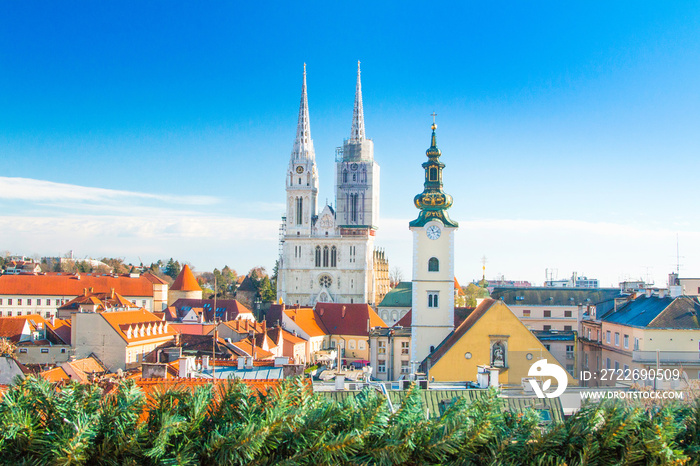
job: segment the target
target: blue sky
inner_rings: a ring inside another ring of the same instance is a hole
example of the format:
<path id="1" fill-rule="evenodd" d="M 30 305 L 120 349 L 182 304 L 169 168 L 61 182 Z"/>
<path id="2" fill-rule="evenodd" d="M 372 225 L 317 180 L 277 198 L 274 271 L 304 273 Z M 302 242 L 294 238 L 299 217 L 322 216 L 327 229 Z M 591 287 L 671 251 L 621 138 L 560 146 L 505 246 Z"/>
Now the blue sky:
<path id="1" fill-rule="evenodd" d="M 480 277 L 482 255 L 487 257 L 487 276 L 543 282 L 545 268 L 556 269 L 560 278 L 576 271 L 612 284 L 623 278 L 649 278 L 661 284 L 676 264 L 676 234 L 680 242 L 682 276 L 700 276 L 700 222 L 697 215 L 700 132 L 700 6 L 695 2 L 588 2 L 578 5 L 555 2 L 308 2 L 302 3 L 214 2 L 206 3 L 144 2 L 0 3 L 0 217 L 0 249 L 20 254 L 58 255 L 72 248 L 79 257 L 119 256 L 138 263 L 173 256 L 203 271 L 226 264 L 242 272 L 258 264 L 271 268 L 277 255 L 277 231 L 284 203 L 284 174 L 295 133 L 303 62 L 307 62 L 311 128 L 320 172 L 321 202 L 334 200 L 333 160 L 335 148 L 350 134 L 356 63 L 361 59 L 366 127 L 381 168 L 381 222 L 376 244 L 386 249 L 390 262 L 410 277 L 411 238 L 406 224 L 417 215 L 411 198 L 422 189 L 421 165 L 429 140 L 430 112 L 438 112 L 438 142 L 446 164 L 445 189 L 456 199 L 450 215 L 460 223 L 456 247 L 456 273 L 462 283 Z"/>

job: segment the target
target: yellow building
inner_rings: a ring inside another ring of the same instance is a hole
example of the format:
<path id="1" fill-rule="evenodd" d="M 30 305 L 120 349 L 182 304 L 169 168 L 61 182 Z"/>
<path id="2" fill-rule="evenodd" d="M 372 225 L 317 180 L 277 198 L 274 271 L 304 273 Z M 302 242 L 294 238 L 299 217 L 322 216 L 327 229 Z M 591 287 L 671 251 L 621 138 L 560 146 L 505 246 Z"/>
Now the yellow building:
<path id="1" fill-rule="evenodd" d="M 477 366 L 487 365 L 499 369 L 499 383 L 504 385 L 521 386 L 523 378 L 527 378 L 530 366 L 538 360 L 545 359 L 551 364 L 559 364 L 546 348 L 501 300 L 485 299 L 431 354 L 426 360 L 429 379 L 437 381 L 475 381 L 477 377 Z M 569 386 L 575 382 L 569 374 Z"/>

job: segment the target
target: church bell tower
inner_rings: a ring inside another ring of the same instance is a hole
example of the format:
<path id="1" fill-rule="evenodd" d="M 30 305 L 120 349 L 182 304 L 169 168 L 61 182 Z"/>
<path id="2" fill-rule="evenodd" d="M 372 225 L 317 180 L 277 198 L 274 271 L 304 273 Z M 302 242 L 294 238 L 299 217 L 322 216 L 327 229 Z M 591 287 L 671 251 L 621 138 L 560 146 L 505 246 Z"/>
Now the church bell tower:
<path id="1" fill-rule="evenodd" d="M 412 342 L 411 355 L 412 361 L 422 361 L 454 330 L 454 234 L 459 224 L 451 220 L 446 211 L 453 203 L 452 197 L 444 192 L 442 175 L 445 164 L 440 161 L 441 152 L 436 145 L 436 125 L 433 120 L 432 129 L 431 146 L 426 152 L 428 160 L 422 164 L 425 173 L 423 192 L 415 196 L 414 203 L 419 210 L 418 218 L 409 223 L 409 228 L 413 234 L 412 314 Z"/>

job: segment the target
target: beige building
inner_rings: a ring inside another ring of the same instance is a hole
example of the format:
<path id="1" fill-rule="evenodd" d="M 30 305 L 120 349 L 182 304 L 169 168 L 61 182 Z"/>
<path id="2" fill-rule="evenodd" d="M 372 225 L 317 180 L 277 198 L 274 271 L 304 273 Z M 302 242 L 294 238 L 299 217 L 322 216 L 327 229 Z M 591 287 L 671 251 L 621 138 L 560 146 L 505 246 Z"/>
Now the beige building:
<path id="1" fill-rule="evenodd" d="M 620 289 L 587 289 L 543 287 L 539 288 L 495 288 L 491 294 L 492 298 L 502 300 L 515 314 L 529 330 L 539 330 L 578 331 L 587 307 L 620 296 Z"/>
<path id="2" fill-rule="evenodd" d="M 370 333 L 370 364 L 373 369 L 372 376 L 383 381 L 391 381 L 396 380 L 403 375 L 407 375 L 411 373 L 410 355 L 411 339 L 411 331 L 410 327 L 386 327 L 382 328 L 375 328 Z"/>
<path id="3" fill-rule="evenodd" d="M 110 371 L 130 369 L 140 366 L 145 356 L 157 347 L 174 339 L 175 331 L 169 328 L 169 324 L 145 309 L 129 311 L 107 312 L 93 313 L 77 313 L 72 316 L 72 340 L 76 358 L 84 358 L 94 353 Z"/>
<path id="4" fill-rule="evenodd" d="M 68 360 L 72 353 L 69 341 L 65 341 L 54 331 L 49 322 L 39 315 L 26 315 L 28 316 L 0 317 L 0 336 L 15 345 L 15 356 L 18 362 L 26 365 L 39 364 L 43 365 L 60 363 Z"/>

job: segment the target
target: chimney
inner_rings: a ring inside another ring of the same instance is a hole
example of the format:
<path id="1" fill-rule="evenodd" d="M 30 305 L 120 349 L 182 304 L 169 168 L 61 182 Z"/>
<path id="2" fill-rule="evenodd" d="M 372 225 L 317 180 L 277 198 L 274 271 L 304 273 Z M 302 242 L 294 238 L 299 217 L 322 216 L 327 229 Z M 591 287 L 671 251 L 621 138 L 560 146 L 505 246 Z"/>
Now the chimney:
<path id="1" fill-rule="evenodd" d="M 323 316 L 324 312 L 324 308 L 320 308 L 319 311 L 319 315 Z"/>
<path id="2" fill-rule="evenodd" d="M 115 292 L 114 288 L 111 288 L 111 299 L 114 299 Z"/>
<path id="3" fill-rule="evenodd" d="M 347 306 L 343 305 L 341 311 L 341 318 L 344 318 L 346 313 L 346 307 Z"/>

